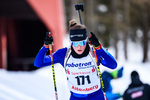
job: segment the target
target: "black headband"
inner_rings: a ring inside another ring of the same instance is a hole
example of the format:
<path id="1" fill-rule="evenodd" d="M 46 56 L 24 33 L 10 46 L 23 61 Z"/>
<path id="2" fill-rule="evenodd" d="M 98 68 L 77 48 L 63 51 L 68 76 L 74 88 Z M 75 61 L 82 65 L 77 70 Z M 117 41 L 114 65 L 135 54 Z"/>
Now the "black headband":
<path id="1" fill-rule="evenodd" d="M 70 30 L 70 40 L 73 41 L 81 41 L 86 39 L 87 37 L 86 29 L 77 29 L 73 30 Z"/>

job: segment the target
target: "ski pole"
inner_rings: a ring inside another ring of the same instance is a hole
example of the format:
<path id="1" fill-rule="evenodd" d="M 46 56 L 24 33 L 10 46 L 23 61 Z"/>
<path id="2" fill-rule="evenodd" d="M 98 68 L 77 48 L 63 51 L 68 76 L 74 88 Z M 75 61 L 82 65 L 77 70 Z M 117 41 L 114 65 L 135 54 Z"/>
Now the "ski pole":
<path id="1" fill-rule="evenodd" d="M 98 60 L 96 52 L 95 47 L 92 45 L 95 57 L 97 65 L 98 72 L 100 79 L 100 81 L 102 88 L 104 96 L 104 99 L 107 100 L 104 88 L 104 86 L 101 74 Z M 80 10 L 83 11 L 84 11 L 83 4 L 84 3 L 80 4 L 76 4 L 75 7 L 78 12 L 78 15 L 80 20 L 80 24 L 82 24 L 82 22 L 80 14 Z M 100 62 L 102 58 L 101 56 L 100 60 Z"/>
<path id="2" fill-rule="evenodd" d="M 52 49 L 52 44 L 49 44 L 49 48 L 51 59 L 51 63 L 53 76 L 54 87 L 55 89 L 55 94 L 56 100 L 58 100 L 57 89 L 56 84 L 55 73 L 53 60 Z M 49 31 L 49 37 L 51 37 L 51 33 Z"/>
<path id="3" fill-rule="evenodd" d="M 96 61 L 97 65 L 98 72 L 100 79 L 100 81 L 102 88 L 105 100 L 107 100 L 107 99 L 104 88 L 103 80 L 101 75 L 100 68 L 97 56 L 96 51 L 94 45 L 92 45 L 93 47 L 93 49 Z M 101 56 L 100 61 L 101 63 L 102 58 Z"/>

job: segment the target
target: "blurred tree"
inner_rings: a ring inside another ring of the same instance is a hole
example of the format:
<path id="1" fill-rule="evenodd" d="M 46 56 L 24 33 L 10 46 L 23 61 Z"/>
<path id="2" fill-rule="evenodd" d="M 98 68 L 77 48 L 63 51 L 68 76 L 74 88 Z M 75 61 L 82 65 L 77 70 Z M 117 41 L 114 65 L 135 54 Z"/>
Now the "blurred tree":
<path id="1" fill-rule="evenodd" d="M 148 2 L 147 0 L 142 0 L 142 6 L 141 4 L 142 10 L 142 22 L 143 26 L 142 24 L 143 34 L 143 62 L 146 62 L 147 58 L 148 50 L 148 12 L 149 12 L 148 8 L 149 5 L 150 6 L 149 4 L 148 6 Z"/>
<path id="2" fill-rule="evenodd" d="M 126 61 L 128 59 L 127 54 L 127 43 L 129 28 L 130 27 L 129 24 L 130 20 L 129 16 L 130 18 L 129 14 L 130 4 L 129 0 L 124 0 L 123 4 L 124 3 L 123 9 L 124 7 L 123 11 L 124 9 L 124 22 L 123 20 L 124 24 L 124 29 L 123 27 L 124 31 L 124 40 L 123 38 L 124 42 L 124 54 Z"/>
<path id="3" fill-rule="evenodd" d="M 131 2 L 132 6 L 131 5 L 132 9 L 129 10 L 131 10 L 131 14 L 130 19 L 131 17 L 130 22 L 131 20 L 132 29 L 135 29 L 136 30 L 140 28 L 141 29 L 143 34 L 142 37 L 143 53 L 143 60 L 141 61 L 146 62 L 148 58 L 147 54 L 148 56 L 148 43 L 149 39 L 148 41 L 149 24 L 148 24 L 150 20 L 149 16 L 150 16 L 149 10 L 147 9 L 150 9 L 150 1 L 148 0 L 135 0 L 137 1 L 132 0 Z"/>
<path id="4" fill-rule="evenodd" d="M 114 41 L 115 53 L 115 58 L 118 59 L 118 49 L 117 44 L 119 39 L 118 38 L 118 25 L 117 21 L 118 23 L 117 16 L 117 4 L 118 0 L 114 0 L 111 2 L 112 6 L 112 32 L 114 37 Z"/>
<path id="5" fill-rule="evenodd" d="M 77 12 L 75 9 L 75 4 L 77 4 L 79 3 L 75 0 L 71 0 L 70 3 L 70 10 L 69 8 L 70 12 L 69 10 L 70 14 L 70 20 L 73 19 L 78 19 Z"/>
<path id="6" fill-rule="evenodd" d="M 86 0 L 85 3 L 84 7 L 85 5 L 85 9 L 84 9 L 86 13 L 85 14 L 85 24 L 87 28 L 87 32 L 92 31 L 94 31 L 93 27 L 95 26 L 93 26 L 94 20 L 94 6 L 93 8 L 94 4 L 94 0 Z"/>

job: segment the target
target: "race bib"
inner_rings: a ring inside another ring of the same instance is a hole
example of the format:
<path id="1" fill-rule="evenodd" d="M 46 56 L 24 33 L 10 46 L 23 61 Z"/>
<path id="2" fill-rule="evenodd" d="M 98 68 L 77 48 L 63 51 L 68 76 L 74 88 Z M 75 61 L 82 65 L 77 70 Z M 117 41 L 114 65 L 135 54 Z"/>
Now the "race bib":
<path id="1" fill-rule="evenodd" d="M 66 68 L 68 80 L 68 85 L 70 90 L 75 93 L 82 94 L 88 94 L 96 91 L 100 89 L 101 85 L 100 87 L 100 79 L 98 75 L 97 74 L 96 63 L 94 59 L 92 59 L 88 54 L 87 56 L 79 59 L 77 58 L 73 58 L 71 55 L 70 58 L 69 57 L 68 61 L 66 65 Z"/>

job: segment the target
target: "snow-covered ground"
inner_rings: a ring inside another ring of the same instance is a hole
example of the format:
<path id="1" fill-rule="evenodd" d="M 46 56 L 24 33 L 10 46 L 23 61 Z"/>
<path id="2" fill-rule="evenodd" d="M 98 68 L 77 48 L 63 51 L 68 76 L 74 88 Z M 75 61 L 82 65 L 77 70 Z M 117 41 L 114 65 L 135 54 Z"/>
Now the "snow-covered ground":
<path id="1" fill-rule="evenodd" d="M 41 68 L 37 70 L 30 72 L 16 71 L 18 72 L 12 71 L 8 71 L 1 69 L 0 70 L 0 100 L 55 100 L 54 89 L 54 87 L 52 75 L 52 71 L 51 66 L 46 66 L 48 67 Z M 141 46 L 133 43 L 129 43 L 128 55 L 129 59 L 130 60 L 126 61 L 124 59 L 122 42 L 118 42 L 119 48 L 119 60 L 117 60 L 118 64 L 118 69 L 123 66 L 124 66 L 123 77 L 119 79 L 112 80 L 111 85 L 112 83 L 113 88 L 113 92 L 119 92 L 122 94 L 128 86 L 130 82 L 130 74 L 133 70 L 137 70 L 139 72 L 140 78 L 144 83 L 146 83 L 150 84 L 150 78 L 149 80 L 150 72 L 149 74 L 150 66 L 150 62 L 145 63 L 141 63 L 142 59 L 142 51 Z M 70 93 L 67 87 L 67 84 L 65 72 L 60 64 L 54 64 L 55 68 L 56 80 L 58 95 L 59 100 L 69 100 Z M 108 50 L 114 57 L 114 49 L 110 47 Z M 109 71 L 113 71 L 101 66 L 101 73 L 105 70 Z M 66 44 L 66 41 L 63 42 Z"/>

